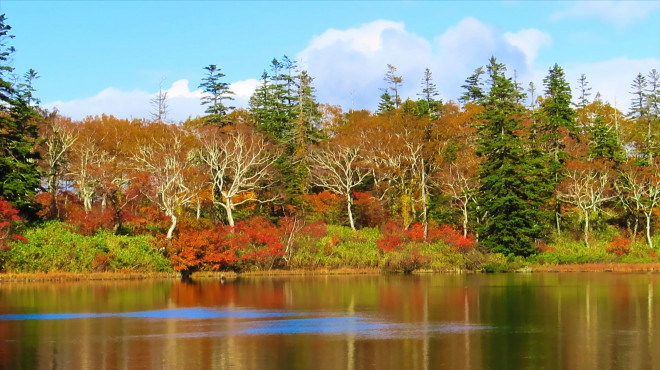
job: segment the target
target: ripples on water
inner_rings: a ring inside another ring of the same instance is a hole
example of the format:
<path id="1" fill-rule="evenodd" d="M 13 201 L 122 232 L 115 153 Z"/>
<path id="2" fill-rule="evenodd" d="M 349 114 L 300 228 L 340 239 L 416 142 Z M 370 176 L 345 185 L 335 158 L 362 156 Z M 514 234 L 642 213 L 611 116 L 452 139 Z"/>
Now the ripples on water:
<path id="1" fill-rule="evenodd" d="M 195 308 L 186 308 L 135 312 L 113 313 L 55 313 L 33 314 L 12 314 L 0 315 L 0 321 L 39 320 L 62 320 L 118 317 L 123 318 L 177 320 L 187 320 L 238 319 L 238 329 L 223 331 L 205 331 L 170 334 L 177 337 L 218 337 L 230 335 L 308 334 L 329 335 L 352 335 L 368 338 L 411 338 L 430 333 L 450 333 L 489 329 L 489 326 L 471 325 L 460 323 L 431 324 L 425 323 L 394 323 L 361 316 L 344 316 L 334 315 L 319 317 L 312 317 L 307 313 L 277 311 Z"/>

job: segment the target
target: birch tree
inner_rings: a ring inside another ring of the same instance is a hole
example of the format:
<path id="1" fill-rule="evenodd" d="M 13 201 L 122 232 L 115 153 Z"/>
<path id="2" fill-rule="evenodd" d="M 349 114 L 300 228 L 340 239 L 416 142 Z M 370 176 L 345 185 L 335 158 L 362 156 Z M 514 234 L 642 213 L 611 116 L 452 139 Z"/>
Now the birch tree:
<path id="1" fill-rule="evenodd" d="M 65 174 L 68 166 L 72 147 L 78 139 L 78 134 L 74 129 L 72 125 L 71 120 L 60 116 L 55 111 L 46 118 L 45 132 L 41 134 L 45 138 L 43 142 L 43 152 L 42 156 L 47 173 L 48 179 L 48 190 L 51 196 L 51 202 L 49 212 L 49 217 L 59 217 L 59 211 L 57 205 L 57 193 L 62 176 Z"/>
<path id="2" fill-rule="evenodd" d="M 204 163 L 212 181 L 213 190 L 221 196 L 219 200 L 214 197 L 214 203 L 224 208 L 226 212 L 228 222 L 231 227 L 235 225 L 233 213 L 237 206 L 252 201 L 267 202 L 275 199 L 259 200 L 256 195 L 258 191 L 266 188 L 272 182 L 275 163 L 281 154 L 278 149 L 268 144 L 264 138 L 245 127 L 236 127 L 229 131 L 221 131 L 211 128 L 201 133 L 201 147 L 197 153 L 200 160 Z"/>
<path id="3" fill-rule="evenodd" d="M 144 195 L 161 209 L 171 220 L 171 225 L 167 232 L 167 239 L 171 239 L 177 223 L 177 215 L 182 207 L 189 203 L 193 196 L 187 186 L 186 173 L 192 162 L 190 156 L 190 145 L 186 141 L 185 133 L 178 128 L 164 125 L 153 125 L 152 132 L 147 141 L 140 143 L 132 158 L 136 170 L 147 175 L 151 185 Z"/>
<path id="4" fill-rule="evenodd" d="M 652 218 L 655 210 L 660 204 L 660 161 L 657 161 L 650 166 L 629 166 L 620 173 L 620 179 L 616 184 L 619 195 L 625 200 L 624 204 L 634 212 L 635 217 L 634 234 L 637 234 L 637 225 L 640 212 L 645 218 L 645 234 L 648 245 L 652 248 L 654 247 L 652 237 Z"/>
<path id="5" fill-rule="evenodd" d="M 311 184 L 340 195 L 346 199 L 350 227 L 355 231 L 355 224 L 352 212 L 352 206 L 353 202 L 352 193 L 353 189 L 360 185 L 365 178 L 369 174 L 368 170 L 360 165 L 364 159 L 361 154 L 361 148 L 358 146 L 345 146 L 336 144 L 318 148 L 309 154 L 311 169 Z"/>
<path id="6" fill-rule="evenodd" d="M 601 210 L 605 203 L 615 198 L 611 194 L 610 177 L 607 171 L 599 166 L 595 163 L 573 163 L 565 173 L 565 178 L 559 192 L 559 199 L 569 204 L 576 206 L 584 216 L 584 241 L 586 246 L 589 246 L 589 238 L 590 216 L 591 213 Z"/>

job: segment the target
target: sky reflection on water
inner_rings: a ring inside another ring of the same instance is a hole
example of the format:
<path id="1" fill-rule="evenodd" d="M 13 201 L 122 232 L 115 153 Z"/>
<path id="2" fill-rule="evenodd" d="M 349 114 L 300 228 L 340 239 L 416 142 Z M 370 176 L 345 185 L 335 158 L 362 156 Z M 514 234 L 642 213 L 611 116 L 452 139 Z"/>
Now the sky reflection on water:
<path id="1" fill-rule="evenodd" d="M 203 331 L 172 334 L 177 337 L 220 337 L 228 335 L 279 335 L 302 334 L 325 335 L 353 335 L 372 338 L 414 338 L 422 334 L 437 333 L 450 333 L 489 329 L 491 327 L 458 323 L 431 324 L 427 323 L 395 323 L 358 316 L 339 316 L 325 312 L 330 316 L 312 317 L 308 314 L 296 312 L 223 309 L 195 308 L 186 308 L 135 312 L 115 313 L 76 313 L 14 314 L 0 315 L 0 320 L 14 321 L 21 320 L 61 320 L 116 317 L 146 319 L 187 320 L 232 319 L 239 319 L 239 329 L 220 331 Z M 304 316 L 304 318 L 289 318 Z"/>

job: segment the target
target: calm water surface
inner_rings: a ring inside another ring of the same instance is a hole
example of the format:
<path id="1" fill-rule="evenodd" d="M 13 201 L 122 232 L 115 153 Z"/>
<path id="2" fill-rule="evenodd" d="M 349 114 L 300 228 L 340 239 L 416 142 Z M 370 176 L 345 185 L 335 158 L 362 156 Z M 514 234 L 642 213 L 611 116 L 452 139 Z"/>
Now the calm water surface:
<path id="1" fill-rule="evenodd" d="M 0 369 L 418 369 L 660 369 L 660 274 L 571 273 L 559 274 L 527 274 L 247 278 L 225 282 L 207 280 L 191 283 L 172 281 L 42 283 L 0 283 Z"/>

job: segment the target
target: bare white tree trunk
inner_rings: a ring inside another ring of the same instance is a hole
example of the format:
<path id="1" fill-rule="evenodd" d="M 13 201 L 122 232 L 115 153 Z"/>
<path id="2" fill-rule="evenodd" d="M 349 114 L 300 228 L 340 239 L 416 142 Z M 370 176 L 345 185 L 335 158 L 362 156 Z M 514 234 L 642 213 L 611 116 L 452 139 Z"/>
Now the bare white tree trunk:
<path id="1" fill-rule="evenodd" d="M 650 248 L 654 248 L 653 243 L 651 236 L 651 218 L 652 214 L 647 212 L 643 212 L 645 213 L 646 221 L 646 236 L 647 242 Z"/>
<path id="2" fill-rule="evenodd" d="M 230 227 L 234 227 L 236 225 L 235 224 L 232 211 L 233 207 L 231 200 L 231 197 L 226 197 L 226 199 L 224 207 L 225 208 L 227 217 L 228 223 Z"/>
<path id="3" fill-rule="evenodd" d="M 349 219 L 350 226 L 352 230 L 356 230 L 352 213 L 351 207 L 352 201 L 351 197 L 350 192 L 347 192 L 347 208 Z"/>
<path id="4" fill-rule="evenodd" d="M 169 229 L 168 230 L 166 238 L 168 239 L 172 239 L 173 233 L 175 229 L 177 222 L 177 218 L 173 213 L 171 216 L 171 225 Z"/>
<path id="5" fill-rule="evenodd" d="M 589 211 L 585 209 L 584 211 L 585 217 L 584 236 L 584 241 L 587 247 L 589 247 Z"/>

